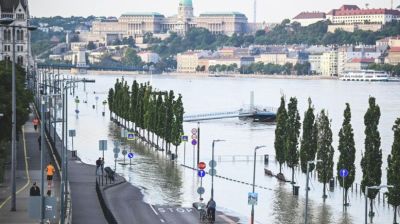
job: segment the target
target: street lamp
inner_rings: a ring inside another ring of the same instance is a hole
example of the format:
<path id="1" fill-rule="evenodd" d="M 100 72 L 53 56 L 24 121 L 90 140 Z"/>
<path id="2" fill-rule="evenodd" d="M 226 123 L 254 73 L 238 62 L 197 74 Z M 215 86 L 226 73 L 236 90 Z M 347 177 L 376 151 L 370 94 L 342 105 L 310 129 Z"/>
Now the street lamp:
<path id="1" fill-rule="evenodd" d="M 309 166 L 312 164 L 318 164 L 316 163 L 321 162 L 323 161 L 319 159 L 319 160 L 308 161 L 307 163 L 306 186 L 306 192 L 305 209 L 305 224 L 307 224 L 308 214 L 308 199 L 309 183 Z"/>
<path id="2" fill-rule="evenodd" d="M 211 197 L 213 200 L 214 196 L 214 175 L 211 175 Z M 222 140 L 218 139 L 217 140 L 213 140 L 212 145 L 212 161 L 214 161 L 214 147 L 216 142 L 221 142 L 226 140 Z"/>
<path id="3" fill-rule="evenodd" d="M 367 224 L 367 219 L 368 207 L 367 203 L 368 205 L 368 189 L 372 189 L 379 190 L 382 188 L 392 188 L 395 186 L 391 185 L 381 185 L 379 186 L 365 186 L 365 224 Z"/>
<path id="4" fill-rule="evenodd" d="M 256 146 L 254 150 L 254 159 L 253 176 L 252 192 L 254 195 L 255 189 L 255 178 L 256 162 L 256 154 L 257 150 L 261 148 L 265 148 L 266 146 L 264 145 L 260 145 L 262 146 Z M 255 223 L 254 222 L 254 204 L 252 204 L 251 215 L 251 224 Z"/>
<path id="5" fill-rule="evenodd" d="M 0 26 L 8 28 L 12 27 L 12 139 L 11 150 L 12 154 L 11 163 L 12 163 L 11 168 L 11 180 L 12 184 L 11 193 L 11 211 L 16 211 L 16 176 L 15 172 L 16 166 L 16 91 L 15 58 L 15 44 L 16 46 L 15 39 L 15 28 L 26 28 L 29 30 L 36 30 L 38 27 L 11 25 L 15 20 L 11 18 L 2 18 L 0 21 Z"/>

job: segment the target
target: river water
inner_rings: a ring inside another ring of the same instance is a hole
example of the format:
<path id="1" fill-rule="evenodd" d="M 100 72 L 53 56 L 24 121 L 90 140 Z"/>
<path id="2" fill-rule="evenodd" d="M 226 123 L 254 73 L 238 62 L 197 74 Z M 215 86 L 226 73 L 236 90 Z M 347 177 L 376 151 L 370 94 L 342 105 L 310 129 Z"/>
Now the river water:
<path id="1" fill-rule="evenodd" d="M 206 112 L 216 112 L 237 110 L 250 102 L 250 92 L 254 91 L 256 105 L 279 107 L 281 93 L 288 99 L 292 96 L 297 97 L 302 120 L 308 105 L 306 98 L 310 97 L 317 112 L 323 109 L 328 111 L 333 133 L 333 145 L 335 149 L 335 162 L 340 154 L 337 150 L 338 134 L 342 121 L 346 102 L 350 103 L 357 152 L 356 157 L 356 183 L 360 183 L 362 175 L 360 165 L 361 155 L 364 149 L 364 129 L 363 118 L 368 106 L 368 96 L 375 96 L 381 109 L 381 117 L 379 127 L 383 151 L 382 184 L 386 184 L 386 161 L 393 142 L 393 133 L 391 128 L 396 118 L 400 116 L 400 83 L 388 82 L 383 83 L 349 82 L 334 80 L 321 80 L 238 78 L 169 76 L 124 76 L 130 85 L 134 79 L 140 82 L 150 81 L 154 87 L 160 90 L 172 90 L 182 95 L 186 114 L 194 114 Z M 196 191 L 201 182 L 192 169 L 184 168 L 181 164 L 193 166 L 193 147 L 188 143 L 185 148 L 183 144 L 178 148 L 178 162 L 172 162 L 161 152 L 156 152 L 138 142 L 125 142 L 122 147 L 135 153 L 135 157 L 131 160 L 132 165 L 124 166 L 117 164 L 117 172 L 125 176 L 128 181 L 141 188 L 147 202 L 154 204 L 173 204 L 186 207 L 200 198 Z M 254 147 L 260 145 L 267 147 L 258 151 L 258 155 L 270 154 L 270 159 L 267 168 L 277 173 L 278 167 L 274 159 L 274 135 L 275 125 L 259 123 L 233 118 L 221 120 L 205 121 L 200 123 L 201 135 L 200 145 L 201 153 L 200 158 L 207 163 L 211 158 L 211 144 L 213 139 L 223 139 L 227 141 L 215 144 L 215 157 L 218 163 L 216 169 L 218 175 L 248 183 L 252 183 L 253 167 L 252 157 L 245 157 L 254 153 Z M 84 162 L 94 164 L 100 153 L 97 140 L 108 139 L 108 149 L 105 153 L 106 166 L 114 167 L 114 158 L 112 140 L 119 139 L 120 131 L 109 119 L 108 105 L 105 109 L 106 115 L 102 116 L 103 107 L 101 102 L 107 99 L 107 92 L 121 76 L 111 75 L 87 75 L 86 78 L 95 79 L 96 83 L 86 85 L 86 92 L 81 82 L 75 94 L 82 100 L 78 106 L 80 111 L 77 117 L 74 112 L 76 104 L 69 99 L 69 129 L 76 129 L 77 135 L 74 139 L 74 149 L 78 149 L 78 155 Z M 255 210 L 256 223 L 304 223 L 305 185 L 305 175 L 297 171 L 295 176 L 296 184 L 300 186 L 300 196 L 292 196 L 292 186 L 288 183 L 280 183 L 276 179 L 264 175 L 264 162 L 258 159 L 256 165 L 256 184 L 264 188 L 255 188 L 259 198 Z M 350 206 L 344 211 L 342 205 L 342 190 L 337 184 L 333 191 L 328 191 L 328 198 L 324 201 L 322 197 L 322 185 L 312 175 L 310 183 L 311 190 L 309 194 L 310 223 L 362 223 L 364 219 L 364 197 L 360 194 L 358 185 L 349 196 Z M 242 223 L 248 223 L 251 208 L 247 201 L 248 192 L 252 190 L 251 185 L 214 177 L 214 191 L 218 209 L 241 218 Z M 375 204 L 375 212 L 374 223 L 391 223 L 393 216 L 392 208 L 382 201 L 382 194 Z M 203 196 L 207 201 L 210 196 L 211 177 L 207 174 L 203 179 L 202 184 L 206 191 Z M 190 130 L 198 126 L 197 122 L 184 123 L 185 134 L 190 136 Z M 291 178 L 291 171 L 285 167 L 283 171 L 287 178 Z M 87 97 L 88 104 L 81 103 Z M 118 160 L 122 160 L 124 156 L 120 154 Z M 97 109 L 93 109 L 91 105 L 97 105 Z"/>

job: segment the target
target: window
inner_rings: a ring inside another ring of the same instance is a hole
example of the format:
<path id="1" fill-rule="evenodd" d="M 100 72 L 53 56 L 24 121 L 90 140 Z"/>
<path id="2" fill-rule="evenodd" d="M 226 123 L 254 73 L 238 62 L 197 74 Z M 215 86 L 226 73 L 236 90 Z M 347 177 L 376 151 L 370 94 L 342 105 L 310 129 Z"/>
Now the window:
<path id="1" fill-rule="evenodd" d="M 4 30 L 4 40 L 7 41 L 11 41 L 11 30 Z"/>
<path id="2" fill-rule="evenodd" d="M 23 41 L 24 39 L 23 33 L 24 34 L 23 30 L 17 30 L 17 41 Z"/>
<path id="3" fill-rule="evenodd" d="M 24 20 L 24 14 L 19 13 L 16 15 L 16 19 L 19 20 Z"/>
<path id="4" fill-rule="evenodd" d="M 11 50 L 11 46 L 9 45 L 4 45 L 4 52 L 10 52 Z"/>

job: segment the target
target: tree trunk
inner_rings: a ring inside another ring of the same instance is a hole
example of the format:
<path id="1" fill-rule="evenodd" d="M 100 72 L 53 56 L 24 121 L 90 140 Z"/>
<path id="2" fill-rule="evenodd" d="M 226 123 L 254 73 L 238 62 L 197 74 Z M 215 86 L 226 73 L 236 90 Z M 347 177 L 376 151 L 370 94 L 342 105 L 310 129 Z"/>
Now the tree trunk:
<path id="1" fill-rule="evenodd" d="M 324 181 L 323 188 L 323 197 L 325 200 L 326 196 L 326 184 Z"/>
<path id="2" fill-rule="evenodd" d="M 372 220 L 373 215 L 374 217 L 373 208 L 373 200 L 375 199 L 370 199 L 370 212 L 371 216 L 370 216 Z"/>
<path id="3" fill-rule="evenodd" d="M 279 172 L 281 175 L 282 171 L 282 163 L 279 163 L 279 170 L 280 170 Z"/>
<path id="4" fill-rule="evenodd" d="M 345 189 L 345 194 L 344 205 L 347 206 L 347 201 L 348 189 Z"/>
<path id="5" fill-rule="evenodd" d="M 154 144 L 154 132 L 152 132 L 152 147 Z"/>
<path id="6" fill-rule="evenodd" d="M 295 183 L 294 180 L 294 166 L 292 166 L 292 182 L 290 183 L 294 184 Z"/>
<path id="7" fill-rule="evenodd" d="M 159 148 L 159 136 L 157 134 L 157 141 L 156 139 L 157 143 L 156 141 L 157 151 Z"/>
<path id="8" fill-rule="evenodd" d="M 394 219 L 393 224 L 397 224 L 397 207 L 399 206 L 394 206 Z"/>

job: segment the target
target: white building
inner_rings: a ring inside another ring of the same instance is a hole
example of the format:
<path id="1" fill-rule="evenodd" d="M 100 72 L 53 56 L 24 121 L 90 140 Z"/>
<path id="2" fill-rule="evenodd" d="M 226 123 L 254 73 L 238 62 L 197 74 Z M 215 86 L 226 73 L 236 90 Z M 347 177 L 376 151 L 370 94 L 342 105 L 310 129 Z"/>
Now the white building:
<path id="1" fill-rule="evenodd" d="M 13 25 L 20 26 L 27 26 L 27 20 L 29 16 L 28 4 L 26 0 L 0 0 L 0 18 L 10 18 L 14 19 Z M 27 28 L 15 28 L 15 42 L 16 62 L 21 65 L 26 66 L 28 57 L 28 52 L 30 55 L 30 49 L 28 49 L 28 44 L 30 41 Z M 0 27 L 0 60 L 8 59 L 11 60 L 12 58 L 12 29 L 10 28 Z"/>
<path id="2" fill-rule="evenodd" d="M 141 60 L 145 63 L 157 63 L 160 61 L 160 57 L 157 53 L 151 52 L 150 52 L 144 51 L 146 52 L 140 52 L 136 54 L 141 58 Z"/>
<path id="3" fill-rule="evenodd" d="M 326 18 L 326 17 L 325 13 L 321 12 L 301 12 L 301 13 L 294 17 L 291 22 L 297 22 L 301 24 L 301 26 L 307 26 L 316 23 L 320 21 L 324 21 Z"/>
<path id="4" fill-rule="evenodd" d="M 326 77 L 337 76 L 338 74 L 338 54 L 337 50 L 333 49 L 331 50 L 323 53 L 321 57 L 321 66 L 320 64 L 321 74 L 323 76 L 328 76 Z"/>

